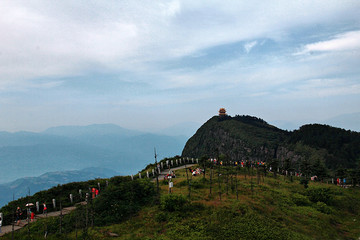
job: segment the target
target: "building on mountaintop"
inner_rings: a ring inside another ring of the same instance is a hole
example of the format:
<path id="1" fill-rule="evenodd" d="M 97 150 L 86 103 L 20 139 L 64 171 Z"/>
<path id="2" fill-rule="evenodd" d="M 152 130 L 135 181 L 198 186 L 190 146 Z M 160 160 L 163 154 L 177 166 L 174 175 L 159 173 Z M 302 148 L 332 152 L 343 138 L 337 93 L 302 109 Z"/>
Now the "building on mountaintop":
<path id="1" fill-rule="evenodd" d="M 220 108 L 219 112 L 219 116 L 226 116 L 227 115 L 226 112 L 225 108 Z"/>

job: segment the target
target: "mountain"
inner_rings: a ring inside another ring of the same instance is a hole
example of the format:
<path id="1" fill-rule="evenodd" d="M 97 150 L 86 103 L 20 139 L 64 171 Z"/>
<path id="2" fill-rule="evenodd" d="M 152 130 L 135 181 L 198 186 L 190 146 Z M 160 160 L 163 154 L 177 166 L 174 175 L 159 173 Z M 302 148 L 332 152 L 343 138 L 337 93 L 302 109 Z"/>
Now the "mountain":
<path id="1" fill-rule="evenodd" d="M 182 136 L 191 137 L 201 125 L 200 123 L 194 122 L 183 122 L 161 130 L 156 132 L 158 134 L 160 134 L 170 136 Z"/>
<path id="2" fill-rule="evenodd" d="M 198 157 L 207 156 L 213 158 L 217 158 L 221 155 L 232 161 L 239 160 L 265 161 L 270 162 L 278 167 L 301 169 L 303 163 L 308 162 L 312 165 L 321 167 L 325 164 L 328 169 L 349 168 L 355 168 L 360 162 L 360 133 L 356 132 L 319 124 L 310 124 L 302 126 L 300 129 L 291 132 L 282 130 L 272 125 L 261 119 L 250 116 L 224 116 L 222 117 L 214 116 L 199 128 L 197 132 L 188 140 L 182 152 L 182 156 L 187 157 Z"/>
<path id="3" fill-rule="evenodd" d="M 91 167 L 111 168 L 124 174 L 129 174 L 137 172 L 154 159 L 154 148 L 155 146 L 160 157 L 165 157 L 179 155 L 183 148 L 187 138 L 183 136 L 168 136 L 164 135 L 147 133 L 125 129 L 116 125 L 108 124 L 98 124 L 87 126 L 68 126 L 51 128 L 41 133 L 21 132 L 14 133 L 0 132 L 0 163 L 1 169 L 6 169 L 0 175 L 0 183 L 9 182 L 19 178 L 31 176 L 37 176 L 45 172 L 57 171 L 76 170 Z"/>
<path id="4" fill-rule="evenodd" d="M 93 125 L 83 126 L 63 126 L 48 128 L 47 130 L 43 131 L 44 134 L 60 136 L 71 137 L 76 137 L 90 135 L 116 135 L 125 137 L 129 137 L 143 134 L 143 132 L 123 128 L 114 124 L 91 124 Z"/>
<path id="5" fill-rule="evenodd" d="M 48 172 L 36 177 L 30 177 L 20 178 L 14 181 L 2 184 L 0 184 L 0 208 L 8 202 L 12 200 L 13 198 L 17 199 L 25 196 L 36 192 L 48 189 L 59 184 L 63 184 L 73 182 L 87 181 L 87 180 L 99 178 L 108 178 L 119 174 L 119 173 L 110 169 L 100 168 L 87 168 L 82 170 L 66 171 Z"/>

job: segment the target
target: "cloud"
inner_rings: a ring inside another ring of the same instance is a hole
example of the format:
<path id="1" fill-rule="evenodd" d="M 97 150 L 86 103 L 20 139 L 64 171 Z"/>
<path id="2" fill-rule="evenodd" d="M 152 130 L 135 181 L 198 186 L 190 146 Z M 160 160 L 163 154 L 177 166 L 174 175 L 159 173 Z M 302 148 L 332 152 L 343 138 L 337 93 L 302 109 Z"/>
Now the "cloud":
<path id="1" fill-rule="evenodd" d="M 320 2 L 304 1 L 290 4 L 286 1 L 280 2 L 265 2 L 261 1 L 254 3 L 234 2 L 225 4 L 221 1 L 211 1 L 204 3 L 195 3 L 191 1 L 163 1 L 158 2 L 140 1 L 109 1 L 103 2 L 89 1 L 62 1 L 57 3 L 17 1 L 5 1 L 0 10 L 0 31 L 5 33 L 0 40 L 0 79 L 14 81 L 21 79 L 33 79 L 37 77 L 78 75 L 96 69 L 106 72 L 114 72 L 124 70 L 134 71 L 149 68 L 148 63 L 160 60 L 170 60 L 174 58 L 193 54 L 207 48 L 239 41 L 248 41 L 244 50 L 248 52 L 253 48 L 257 38 L 267 38 L 282 41 L 288 37 L 289 30 L 302 24 L 310 26 L 324 22 L 335 23 L 341 21 L 350 21 L 359 22 L 359 17 L 351 13 L 360 5 L 357 1 L 350 1 L 340 4 L 336 1 L 330 1 L 325 4 Z"/>
<path id="2" fill-rule="evenodd" d="M 31 110 L 36 105 L 39 111 L 51 108 L 53 103 L 57 103 L 55 108 L 60 109 L 56 115 L 60 120 L 63 109 L 69 109 L 72 102 L 79 103 L 77 114 L 81 115 L 82 106 L 86 106 L 90 115 L 98 115 L 99 110 L 114 117 L 116 106 L 132 106 L 145 109 L 149 107 L 178 105 L 180 113 L 187 108 L 180 109 L 182 104 L 198 108 L 198 104 L 203 104 L 202 112 L 227 99 L 229 103 L 248 102 L 247 109 L 262 108 L 252 103 L 254 99 L 270 99 L 279 94 L 285 104 L 293 95 L 312 99 L 350 94 L 358 98 L 359 50 L 360 2 L 356 0 L 300 1 L 229 1 L 211 0 L 206 2 L 187 0 L 170 0 L 149 1 L 113 0 L 103 1 L 67 0 L 55 1 L 2 1 L 0 11 L 0 47 L 0 101 L 10 95 L 16 97 L 15 103 Z"/>
<path id="3" fill-rule="evenodd" d="M 349 81 L 349 79 L 333 78 L 329 78 L 327 79 L 311 79 L 299 83 L 291 89 L 287 89 L 280 95 L 290 98 L 299 98 L 303 99 L 310 98 L 324 98 L 338 96 L 343 96 L 360 94 L 360 83 L 353 81 Z"/>
<path id="4" fill-rule="evenodd" d="M 305 45 L 302 51 L 299 52 L 294 55 L 298 55 L 305 54 L 315 52 L 324 52 L 339 51 L 360 50 L 360 31 L 349 31 L 351 32 L 347 32 L 334 36 L 331 40 L 321 41 Z"/>
<path id="5" fill-rule="evenodd" d="M 244 45 L 245 52 L 248 53 L 252 50 L 251 49 L 257 45 L 257 41 L 251 41 L 253 42 L 249 42 Z"/>

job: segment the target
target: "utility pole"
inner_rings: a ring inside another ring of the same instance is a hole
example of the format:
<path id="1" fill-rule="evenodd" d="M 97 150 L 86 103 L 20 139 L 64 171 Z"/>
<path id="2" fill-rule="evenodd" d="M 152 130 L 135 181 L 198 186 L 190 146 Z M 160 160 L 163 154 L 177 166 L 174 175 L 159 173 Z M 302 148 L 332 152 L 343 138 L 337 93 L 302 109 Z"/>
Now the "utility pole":
<path id="1" fill-rule="evenodd" d="M 12 240 L 14 240 L 14 223 L 15 219 L 14 221 L 15 215 L 15 210 L 13 211 L 12 222 Z M 14 192 L 13 194 L 13 202 L 14 200 Z"/>
<path id="2" fill-rule="evenodd" d="M 236 170 L 236 176 L 235 180 L 236 182 L 235 181 L 236 189 L 236 197 L 238 201 L 238 172 L 239 166 L 236 166 L 235 172 Z"/>
<path id="3" fill-rule="evenodd" d="M 188 197 L 190 200 L 191 196 L 191 187 L 188 175 L 188 170 L 189 169 L 185 168 L 187 178 L 188 186 Z"/>
<path id="4" fill-rule="evenodd" d="M 60 234 L 62 234 L 62 216 L 63 218 L 62 211 L 62 204 L 60 200 Z"/>
<path id="5" fill-rule="evenodd" d="M 158 176 L 160 173 L 158 171 L 157 161 L 157 157 L 156 148 L 154 148 L 155 165 L 156 169 L 156 177 L 157 191 L 158 195 L 159 193 L 159 183 Z"/>

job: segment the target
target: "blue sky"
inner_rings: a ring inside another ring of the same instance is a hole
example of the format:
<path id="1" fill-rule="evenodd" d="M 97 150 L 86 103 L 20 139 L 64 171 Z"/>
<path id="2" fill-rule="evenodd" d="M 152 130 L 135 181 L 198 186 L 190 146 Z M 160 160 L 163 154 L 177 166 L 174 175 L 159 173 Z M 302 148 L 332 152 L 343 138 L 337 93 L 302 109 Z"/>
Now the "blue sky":
<path id="1" fill-rule="evenodd" d="M 360 108 L 360 7 L 359 1 L 220 1 L 58 1 L 9 1 L 0 2 L 0 131 L 42 131 L 49 127 L 63 125 L 84 125 L 96 123 L 114 123 L 127 128 L 143 130 L 155 130 L 186 122 L 202 123 L 217 113 L 219 107 L 225 107 L 230 115 L 245 114 L 253 115 L 284 128 L 314 122 L 324 123 L 340 116 L 359 116 Z M 342 127 L 360 131 L 349 123 L 344 119 Z"/>

